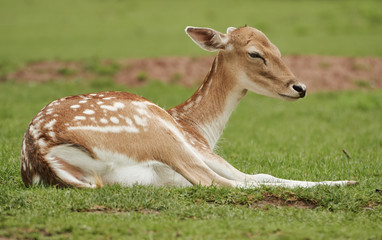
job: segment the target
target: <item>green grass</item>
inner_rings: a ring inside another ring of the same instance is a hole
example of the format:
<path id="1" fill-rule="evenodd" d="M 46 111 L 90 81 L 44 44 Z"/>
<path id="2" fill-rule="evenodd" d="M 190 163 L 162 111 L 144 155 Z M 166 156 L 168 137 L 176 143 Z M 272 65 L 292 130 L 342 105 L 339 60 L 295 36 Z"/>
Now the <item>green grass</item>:
<path id="1" fill-rule="evenodd" d="M 110 78 L 120 67 L 114 60 L 109 65 L 101 64 L 102 59 L 117 59 L 133 57 L 157 57 L 165 55 L 183 55 L 194 56 L 207 53 L 199 50 L 183 31 L 186 25 L 207 26 L 223 31 L 229 26 L 254 26 L 265 32 L 284 54 L 310 54 L 360 56 L 382 56 L 382 1 L 317 1 L 267 0 L 221 1 L 186 1 L 56 0 L 0 0 L 0 77 L 30 61 L 58 59 L 65 60 L 84 60 L 87 70 L 97 73 L 98 79 L 86 83 L 80 79 L 65 83 L 52 80 L 48 84 L 0 82 L 0 238 L 21 239 L 288 239 L 382 239 L 382 193 L 376 189 L 382 189 L 382 91 L 372 91 L 362 78 L 354 81 L 366 90 L 357 92 L 317 93 L 297 102 L 292 103 L 250 94 L 245 98 L 234 113 L 216 151 L 240 170 L 250 173 L 268 173 L 281 178 L 312 181 L 353 179 L 359 181 L 359 185 L 350 187 L 320 187 L 309 189 L 264 188 L 249 190 L 196 186 L 189 188 L 158 188 L 137 186 L 126 188 L 116 185 L 93 190 L 85 189 L 25 188 L 21 180 L 19 169 L 19 159 L 22 137 L 30 120 L 41 108 L 54 99 L 69 95 L 107 90 L 125 90 L 139 94 L 166 108 L 176 105 L 192 94 L 193 89 L 153 82 L 142 88 L 129 89 L 114 84 Z M 259 207 L 258 202 L 269 198 L 288 203 L 298 202 L 314 205 L 315 209 L 301 209 L 294 207 L 269 206 Z M 60 74 L 69 76 L 75 73 L 65 68 L 59 70 Z M 148 75 L 143 71 L 140 76 L 144 81 Z M 343 153 L 343 148 L 350 154 L 350 160 Z"/>
<path id="2" fill-rule="evenodd" d="M 168 108 L 184 100 L 194 90 L 172 85 L 165 85 L 154 82 L 142 88 L 129 89 L 116 85 L 106 78 L 89 82 L 76 81 L 63 83 L 53 81 L 46 84 L 24 84 L 7 82 L 0 85 L 0 237 L 26 239 L 215 239 L 382 239 L 382 196 L 376 189 L 382 189 L 382 137 L 381 133 L 382 105 L 382 91 L 372 91 L 310 94 L 306 99 L 291 103 L 252 94 L 248 94 L 233 114 L 217 150 L 217 152 L 239 169 L 251 173 L 267 173 L 283 178 L 303 180 L 336 180 L 353 179 L 359 181 L 359 185 L 350 187 L 320 187 L 309 189 L 264 188 L 249 190 L 209 187 L 173 188 L 134 187 L 126 188 L 116 185 L 93 190 L 85 189 L 61 189 L 37 187 L 26 189 L 22 183 L 19 171 L 19 153 L 23 134 L 29 121 L 44 105 L 57 98 L 73 94 L 107 90 L 128 90 L 150 99 L 162 106 Z M 266 198 L 273 196 L 285 201 L 299 200 L 317 205 L 315 209 L 299 209 L 294 207 L 256 206 L 255 202 Z M 341 152 L 344 148 L 351 156 L 350 160 Z"/>
<path id="3" fill-rule="evenodd" d="M 364 56 L 382 56 L 382 2 L 377 0 L 349 1 L 342 0 L 336 1 L 305 1 L 283 0 L 272 1 L 262 0 L 258 1 L 246 0 L 238 2 L 234 1 L 207 1 L 201 0 L 185 1 L 169 0 L 165 1 L 115 0 L 106 1 L 96 0 L 58 0 L 54 1 L 48 0 L 29 1 L 15 0 L 0 0 L 0 61 L 25 61 L 60 58 L 60 59 L 107 58 L 115 59 L 133 57 L 147 57 L 169 55 L 198 55 L 203 54 L 186 35 L 183 30 L 188 25 L 212 27 L 223 32 L 230 26 L 238 27 L 247 24 L 258 28 L 265 32 L 284 54 L 310 54 Z"/>

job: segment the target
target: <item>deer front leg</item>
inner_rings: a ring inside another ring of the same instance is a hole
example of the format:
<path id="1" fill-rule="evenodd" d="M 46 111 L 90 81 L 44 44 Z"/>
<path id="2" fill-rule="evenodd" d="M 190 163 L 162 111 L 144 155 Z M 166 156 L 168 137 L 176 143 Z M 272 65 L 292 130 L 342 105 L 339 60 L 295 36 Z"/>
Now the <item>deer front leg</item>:
<path id="1" fill-rule="evenodd" d="M 336 186 L 351 185 L 357 184 L 357 182 L 355 181 L 351 181 L 347 180 L 343 181 L 323 181 L 319 182 L 303 181 L 290 180 L 278 178 L 275 177 L 267 174 L 257 174 L 251 176 L 251 179 L 254 179 L 256 183 L 267 185 L 278 183 L 280 186 L 291 187 L 312 187 L 320 185 Z"/>
<path id="2" fill-rule="evenodd" d="M 211 169 L 216 173 L 225 178 L 236 181 L 242 182 L 243 184 L 247 182 L 254 182 L 253 176 L 244 173 L 240 171 L 227 162 L 226 160 L 211 151 L 205 151 L 201 153 L 203 157 L 203 162 Z"/>
<path id="3" fill-rule="evenodd" d="M 212 170 L 210 168 L 202 159 L 205 158 L 199 152 L 188 143 L 179 139 L 176 139 L 180 141 L 175 141 L 171 142 L 172 148 L 165 148 L 164 147 L 165 151 L 162 150 L 160 156 L 157 160 L 171 167 L 175 171 L 181 175 L 190 182 L 194 185 L 198 185 L 207 186 L 214 184 L 218 186 L 238 187 L 242 187 L 244 186 L 241 181 L 236 181 L 233 179 L 228 179 Z M 173 141 L 170 138 L 169 142 Z"/>
<path id="4" fill-rule="evenodd" d="M 212 152 L 204 152 L 203 155 L 204 156 L 203 160 L 206 164 L 211 169 L 222 177 L 236 181 L 241 182 L 247 187 L 257 187 L 261 185 L 270 186 L 278 186 L 291 188 L 300 187 L 312 187 L 320 185 L 336 186 L 347 185 L 352 185 L 358 183 L 354 181 L 324 181 L 320 182 L 300 181 L 290 180 L 278 178 L 267 174 L 262 174 L 250 175 L 242 172 L 237 169 L 230 164 L 222 158 Z"/>

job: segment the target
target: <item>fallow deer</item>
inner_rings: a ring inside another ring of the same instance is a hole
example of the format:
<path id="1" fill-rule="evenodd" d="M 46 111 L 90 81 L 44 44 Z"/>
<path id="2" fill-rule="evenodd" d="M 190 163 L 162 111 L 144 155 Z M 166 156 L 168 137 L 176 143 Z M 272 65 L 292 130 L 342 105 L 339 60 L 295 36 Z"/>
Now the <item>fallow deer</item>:
<path id="1" fill-rule="evenodd" d="M 24 136 L 21 153 L 21 171 L 22 179 L 26 186 L 37 184 L 91 188 L 114 183 L 130 186 L 135 184 L 161 186 L 165 185 L 184 186 L 199 184 L 205 186 L 213 184 L 220 186 L 255 188 L 261 185 L 291 187 L 310 187 L 318 185 L 343 185 L 354 184 L 354 181 L 335 181 L 313 182 L 280 179 L 266 174 L 249 175 L 241 172 L 213 152 L 215 146 L 231 113 L 248 91 L 285 100 L 294 100 L 305 97 L 307 87 L 299 82 L 282 60 L 280 52 L 260 30 L 246 26 L 239 28 L 228 27 L 226 34 L 208 28 L 186 27 L 186 33 L 195 43 L 207 51 L 219 51 L 210 70 L 201 86 L 187 101 L 167 111 L 146 99 L 130 93 L 110 91 L 66 97 L 54 101 L 42 109 L 32 120 Z"/>

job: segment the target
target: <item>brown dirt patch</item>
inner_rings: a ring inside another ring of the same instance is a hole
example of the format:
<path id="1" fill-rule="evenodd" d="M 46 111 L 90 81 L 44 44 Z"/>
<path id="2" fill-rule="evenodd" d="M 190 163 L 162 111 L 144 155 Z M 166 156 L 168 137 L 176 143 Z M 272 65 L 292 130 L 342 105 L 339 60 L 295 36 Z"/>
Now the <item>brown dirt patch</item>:
<path id="1" fill-rule="evenodd" d="M 302 209 L 313 209 L 317 207 L 317 202 L 313 200 L 309 199 L 300 199 L 295 196 L 291 194 L 286 198 L 283 197 L 279 195 L 273 195 L 269 193 L 264 193 L 263 196 L 264 196 L 262 200 L 253 202 L 250 207 L 253 208 L 265 208 L 269 206 L 293 207 L 294 207 Z"/>
<path id="2" fill-rule="evenodd" d="M 86 78 L 93 77 L 94 74 L 90 74 L 84 71 L 84 66 L 82 64 L 74 62 L 47 61 L 40 61 L 27 64 L 22 68 L 5 76 L 5 80 L 14 79 L 12 80 L 27 82 L 45 82 L 56 79 L 59 80 L 72 80 L 76 78 Z"/>
<path id="3" fill-rule="evenodd" d="M 104 206 L 96 205 L 93 206 L 89 208 L 87 208 L 74 210 L 74 211 L 79 212 L 97 213 L 101 214 L 102 213 L 117 214 L 128 213 L 133 211 L 117 208 L 112 208 Z M 160 211 L 152 209 L 138 209 L 140 210 L 135 210 L 132 212 L 136 212 L 144 214 L 159 214 L 160 212 Z"/>
<path id="4" fill-rule="evenodd" d="M 45 82 L 51 80 L 63 80 L 82 79 L 89 80 L 107 77 L 112 78 L 118 83 L 130 86 L 139 86 L 150 80 L 156 80 L 168 83 L 172 83 L 181 84 L 187 86 L 193 86 L 199 84 L 204 78 L 211 66 L 214 57 L 162 57 L 164 58 L 140 59 L 130 59 L 118 61 L 105 61 L 95 64 L 90 64 L 86 62 L 76 62 L 44 61 L 31 63 L 26 65 L 22 68 L 3 77 L 4 80 L 12 79 L 18 81 L 22 81 Z M 309 91 L 331 91 L 353 89 L 363 89 L 382 88 L 382 58 L 375 58 L 365 57 L 361 58 L 347 57 L 311 56 L 287 56 L 283 59 L 299 79 L 307 85 Z"/>
<path id="5" fill-rule="evenodd" d="M 55 233 L 49 232 L 46 228 L 42 227 L 43 228 L 26 228 L 8 229 L 7 233 L 3 233 L 4 235 L 5 236 L 0 236 L 0 240 L 17 239 L 37 239 L 39 238 L 35 236 L 43 237 L 49 239 L 53 236 L 58 236 L 55 234 L 60 234 L 64 237 L 68 237 L 67 234 L 63 233 Z M 30 237 L 27 235 L 30 235 L 34 237 Z"/>
<path id="6" fill-rule="evenodd" d="M 129 66 L 122 68 L 115 76 L 116 83 L 131 85 L 138 85 L 148 79 L 158 80 L 167 83 L 178 83 L 187 86 L 192 86 L 203 81 L 204 78 L 211 66 L 214 58 L 208 57 L 191 58 L 189 57 L 162 57 L 164 58 L 143 59 L 122 61 L 122 66 Z M 141 77 L 147 78 L 145 80 Z"/>

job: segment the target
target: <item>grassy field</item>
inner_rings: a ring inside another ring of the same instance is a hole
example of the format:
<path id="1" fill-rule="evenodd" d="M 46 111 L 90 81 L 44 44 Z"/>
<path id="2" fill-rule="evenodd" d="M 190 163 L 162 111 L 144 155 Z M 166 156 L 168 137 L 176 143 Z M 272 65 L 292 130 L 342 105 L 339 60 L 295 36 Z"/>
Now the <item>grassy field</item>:
<path id="1" fill-rule="evenodd" d="M 216 151 L 241 170 L 250 173 L 267 173 L 288 179 L 325 180 L 336 180 L 353 179 L 359 181 L 359 185 L 350 187 L 319 187 L 311 189 L 267 189 L 245 190 L 209 187 L 173 188 L 132 187 L 108 186 L 97 190 L 59 189 L 38 187 L 26 189 L 21 181 L 19 171 L 19 152 L 23 134 L 31 118 L 48 102 L 62 96 L 110 89 L 130 91 L 146 97 L 167 108 L 185 99 L 194 90 L 177 86 L 154 83 L 142 88 L 130 89 L 115 85 L 108 79 L 86 82 L 77 81 L 68 83 L 52 82 L 45 84 L 31 84 L 1 83 L 0 88 L 0 197 L 0 236 L 12 238 L 47 239 L 76 238 L 91 239 L 247 239 L 382 239 L 382 194 L 375 189 L 382 189 L 382 137 L 380 133 L 382 114 L 382 91 L 327 93 L 315 94 L 295 103 L 285 102 L 252 94 L 248 94 L 233 115 Z M 292 203 L 306 203 L 315 209 L 306 208 L 259 205 L 255 202 L 271 199 Z M 350 160 L 341 152 L 344 148 L 351 156 Z"/>
<path id="2" fill-rule="evenodd" d="M 202 51 L 196 51 L 194 45 L 183 32 L 187 25 L 212 27 L 224 32 L 228 26 L 238 27 L 247 24 L 260 29 L 265 32 L 284 54 L 310 54 L 364 56 L 382 56 L 382 13 L 382 2 L 378 0 L 352 1 L 304 1 L 280 0 L 274 1 L 260 0 L 226 1 L 206 1 L 202 0 L 184 1 L 168 0 L 164 1 L 116 0 L 105 1 L 99 0 L 59 0 L 55 1 L 47 0 L 24 1 L 20 0 L 0 0 L 0 61 L 25 61 L 57 58 L 61 59 L 106 58 L 147 57 L 170 55 L 200 55 Z"/>
<path id="3" fill-rule="evenodd" d="M 305 189 L 264 188 L 249 190 L 194 186 L 189 188 L 158 188 L 137 186 L 126 188 L 116 185 L 93 190 L 85 189 L 25 188 L 20 178 L 19 161 L 22 137 L 30 120 L 41 108 L 54 99 L 69 95 L 107 90 L 131 91 L 149 99 L 167 109 L 185 100 L 195 89 L 153 82 L 141 88 L 128 88 L 114 84 L 111 79 L 112 71 L 101 71 L 103 78 L 85 82 L 81 79 L 64 83 L 53 80 L 44 84 L 30 83 L 0 82 L 0 239 L 251 239 L 382 239 L 382 91 L 376 90 L 309 94 L 306 98 L 294 103 L 248 94 L 233 115 L 216 151 L 240 170 L 250 173 L 267 173 L 281 178 L 318 181 L 325 180 L 357 180 L 360 184 L 349 187 L 320 187 Z M 194 55 L 207 54 L 198 48 L 182 31 L 186 25 L 207 26 L 223 31 L 229 26 L 241 26 L 245 24 L 262 29 L 284 54 L 312 54 L 358 56 L 382 56 L 382 1 L 280 1 L 211 1 L 195 0 L 188 3 L 183 1 L 59 0 L 0 0 L 0 77 L 11 70 L 31 61 L 59 59 L 99 62 L 105 59 L 116 59 L 134 57 L 155 57 L 167 55 Z M 347 151 L 352 158 L 344 156 L 343 149 Z"/>

